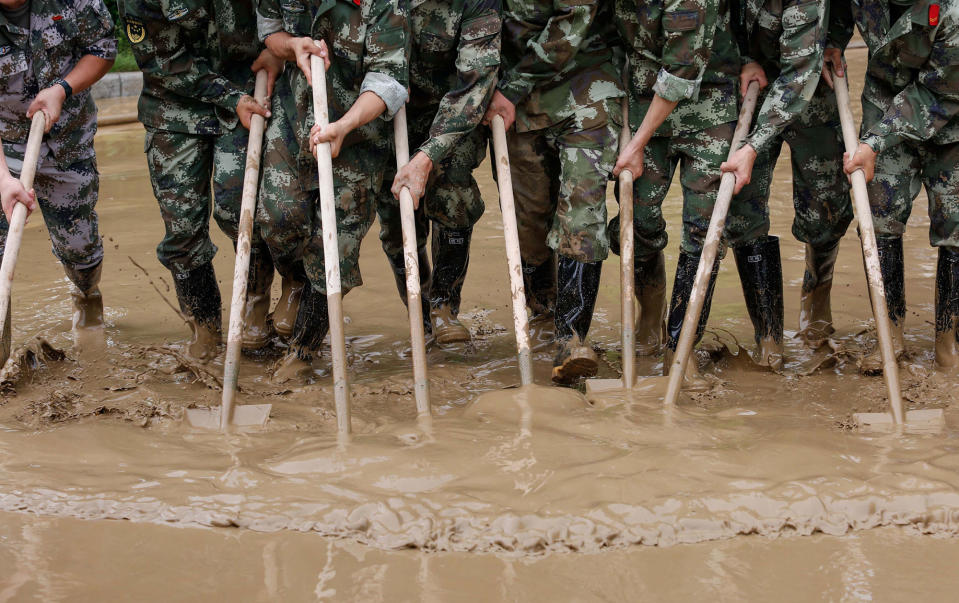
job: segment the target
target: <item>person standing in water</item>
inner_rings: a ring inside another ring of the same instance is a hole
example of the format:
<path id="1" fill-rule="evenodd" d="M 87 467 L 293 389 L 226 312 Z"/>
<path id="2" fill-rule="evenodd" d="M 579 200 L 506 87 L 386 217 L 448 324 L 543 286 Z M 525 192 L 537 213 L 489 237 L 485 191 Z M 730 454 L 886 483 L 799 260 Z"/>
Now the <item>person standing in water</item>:
<path id="1" fill-rule="evenodd" d="M 432 333 L 439 344 L 469 342 L 471 333 L 458 319 L 462 290 L 466 276 L 473 228 L 484 212 L 484 202 L 472 173 L 484 159 L 489 133 L 478 127 L 493 95 L 500 58 L 501 0 L 426 0 L 411 7 L 410 99 L 407 111 L 410 145 L 414 150 L 409 164 L 398 172 L 388 168 L 377 202 L 381 242 L 394 274 L 401 299 L 406 300 L 406 276 L 398 198 L 401 187 L 408 187 L 417 205 L 416 218 L 420 276 L 423 287 L 423 314 L 427 337 Z M 432 224 L 432 275 L 425 247 Z"/>
<path id="2" fill-rule="evenodd" d="M 616 155 L 622 87 L 621 66 L 611 4 L 601 0 L 505 0 L 504 9 L 502 65 L 498 86 L 484 120 L 487 124 L 496 114 L 502 117 L 506 126 L 527 298 L 534 314 L 547 315 L 553 310 L 556 345 L 552 378 L 558 384 L 572 384 L 581 378 L 596 375 L 599 360 L 586 340 L 598 291 L 602 263 L 608 255 L 609 243 L 606 227 L 606 188 Z"/>
<path id="3" fill-rule="evenodd" d="M 138 65 L 143 74 L 144 87 L 138 103 L 139 118 L 146 128 L 145 149 L 153 188 L 167 230 L 157 249 L 158 259 L 172 274 L 181 311 L 187 318 L 193 335 L 186 352 L 198 362 L 207 362 L 216 356 L 221 338 L 221 297 L 212 262 L 217 250 L 209 235 L 211 204 L 214 218 L 222 231 L 236 242 L 250 122 L 254 114 L 268 116 L 268 110 L 253 100 L 254 72 L 266 68 L 271 88 L 283 65 L 257 41 L 254 0 L 198 2 L 178 0 L 122 0 L 119 5 L 121 19 Z M 274 267 L 268 249 L 254 231 L 248 286 L 244 348 L 264 346 L 268 338 L 266 323 Z"/>
<path id="4" fill-rule="evenodd" d="M 0 219 L 0 253 L 2 257 L 14 205 L 24 203 L 30 212 L 39 206 L 51 239 L 53 251 L 73 285 L 73 329 L 91 329 L 103 326 L 103 303 L 99 288 L 103 251 L 95 208 L 99 191 L 99 177 L 93 141 L 96 130 L 97 109 L 88 89 L 111 69 L 117 52 L 113 20 L 102 0 L 0 0 L 0 136 L 3 140 L 4 164 L 0 181 L 3 215 Z M 23 161 L 32 118 L 38 110 L 46 116 L 46 128 L 32 192 L 24 191 L 16 177 L 23 170 Z M 3 333 L 3 346 L 10 348 L 10 330 Z"/>
<path id="5" fill-rule="evenodd" d="M 954 371 L 959 365 L 957 342 L 959 322 L 959 166 L 959 8 L 953 0 L 861 0 L 853 5 L 837 2 L 833 10 L 842 11 L 837 24 L 843 44 L 827 53 L 829 64 L 842 72 L 841 49 L 851 37 L 854 21 L 870 51 L 862 99 L 863 117 L 858 149 L 854 156 L 845 158 L 845 170 L 848 175 L 861 168 L 865 173 L 877 238 L 879 258 L 897 354 L 903 351 L 903 330 L 906 311 L 903 236 L 915 200 L 924 185 L 929 199 L 930 243 L 939 250 L 935 282 L 935 360 L 938 367 Z M 878 350 L 862 361 L 862 370 L 877 375 L 883 371 Z"/>
<path id="6" fill-rule="evenodd" d="M 732 0 L 739 3 L 733 15 L 744 65 L 740 78 L 742 95 L 753 80 L 765 89 L 748 138 L 721 169 L 736 174 L 736 193 L 726 223 L 725 236 L 734 253 L 758 348 L 754 361 L 778 371 L 783 367 L 783 283 L 779 239 L 770 235 L 769 200 L 774 169 L 784 143 L 790 144 L 795 214 L 792 230 L 797 239 L 805 244 L 806 269 L 802 284 L 799 335 L 815 348 L 833 333 L 830 294 L 839 244 L 853 217 L 848 181 L 840 168 L 843 145 L 836 98 L 822 74 L 829 20 L 830 0 Z"/>
<path id="7" fill-rule="evenodd" d="M 663 369 L 668 370 L 678 341 L 720 183 L 720 167 L 728 153 L 738 117 L 737 86 L 740 70 L 740 55 L 731 31 L 727 0 L 616 0 L 616 23 L 626 44 L 628 60 L 630 117 L 631 127 L 638 129 L 616 164 L 615 175 L 628 168 L 634 176 L 634 253 L 636 292 L 640 307 L 638 348 L 648 354 L 659 352 L 665 306 L 666 277 L 663 250 L 668 242 L 662 206 L 677 166 L 683 193 L 683 224 L 681 246 L 666 327 L 666 357 Z M 704 334 L 720 259 L 716 259 L 697 331 L 697 340 Z M 686 378 L 697 378 L 696 362 L 689 362 Z M 619 231 L 618 216 L 609 227 L 614 234 Z"/>
<path id="8" fill-rule="evenodd" d="M 258 7 L 259 35 L 276 55 L 296 65 L 275 101 L 276 113 L 268 125 L 260 214 L 265 238 L 275 256 L 289 262 L 302 261 L 308 281 L 301 298 L 288 353 L 277 368 L 275 380 L 308 379 L 329 326 L 317 168 L 314 156 L 316 144 L 331 143 L 342 286 L 344 294 L 363 283 L 359 268 L 360 243 L 374 220 L 376 197 L 390 163 L 395 161 L 389 120 L 407 102 L 409 25 L 405 0 L 372 0 L 359 3 L 294 0 L 263 0 Z M 327 81 L 331 124 L 325 128 L 313 127 L 311 55 L 321 55 L 328 63 Z"/>

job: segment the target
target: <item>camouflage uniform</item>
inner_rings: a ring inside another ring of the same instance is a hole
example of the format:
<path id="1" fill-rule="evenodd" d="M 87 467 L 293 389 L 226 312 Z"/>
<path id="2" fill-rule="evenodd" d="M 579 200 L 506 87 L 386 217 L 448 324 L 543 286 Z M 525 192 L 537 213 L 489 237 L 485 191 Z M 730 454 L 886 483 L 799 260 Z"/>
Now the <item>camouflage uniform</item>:
<path id="1" fill-rule="evenodd" d="M 0 135 L 11 172 L 20 173 L 31 121 L 25 117 L 28 107 L 40 91 L 53 85 L 72 70 L 83 56 L 90 55 L 113 61 L 117 48 L 110 14 L 101 0 L 81 0 L 74 2 L 51 0 L 33 0 L 29 10 L 29 30 L 17 27 L 0 11 Z M 103 253 L 95 207 L 98 197 L 99 181 L 93 141 L 96 130 L 96 106 L 88 90 L 76 94 L 65 101 L 58 121 L 44 138 L 34 185 L 39 205 L 50 235 L 54 254 L 68 270 L 85 270 L 101 264 Z M 0 214 L 0 255 L 5 244 L 8 227 L 6 219 Z"/>
<path id="2" fill-rule="evenodd" d="M 863 119 L 860 141 L 877 152 L 875 175 L 868 188 L 888 306 L 900 343 L 905 311 L 902 237 L 916 197 L 924 185 L 929 199 L 930 243 L 940 251 L 936 282 L 936 361 L 952 369 L 959 364 L 956 343 L 959 319 L 959 175 L 959 17 L 955 3 L 920 0 L 913 2 L 889 2 L 877 0 L 860 0 L 852 6 L 852 16 L 869 48 L 869 60 L 862 99 Z M 848 6 L 843 6 L 837 24 L 842 31 L 835 37 L 847 42 L 853 30 Z M 863 364 L 867 370 L 876 366 Z"/>

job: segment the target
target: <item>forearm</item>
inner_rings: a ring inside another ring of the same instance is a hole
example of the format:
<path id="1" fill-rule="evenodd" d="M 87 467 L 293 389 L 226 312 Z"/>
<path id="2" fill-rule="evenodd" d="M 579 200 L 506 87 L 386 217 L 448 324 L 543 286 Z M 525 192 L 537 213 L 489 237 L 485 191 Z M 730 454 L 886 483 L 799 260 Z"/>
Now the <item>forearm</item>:
<path id="1" fill-rule="evenodd" d="M 76 65 L 64 78 L 71 87 L 75 94 L 88 89 L 110 71 L 114 63 L 114 60 L 108 60 L 92 55 L 85 55 L 80 59 Z"/>
<path id="2" fill-rule="evenodd" d="M 350 132 L 367 124 L 381 115 L 386 111 L 387 107 L 386 103 L 374 92 L 367 91 L 361 94 L 344 116 L 337 121 L 346 128 L 346 132 Z"/>
<path id="3" fill-rule="evenodd" d="M 678 104 L 678 101 L 673 101 L 667 100 L 658 95 L 655 95 L 638 130 L 633 137 L 640 140 L 640 144 L 644 146 L 651 140 L 655 133 L 668 117 Z"/>

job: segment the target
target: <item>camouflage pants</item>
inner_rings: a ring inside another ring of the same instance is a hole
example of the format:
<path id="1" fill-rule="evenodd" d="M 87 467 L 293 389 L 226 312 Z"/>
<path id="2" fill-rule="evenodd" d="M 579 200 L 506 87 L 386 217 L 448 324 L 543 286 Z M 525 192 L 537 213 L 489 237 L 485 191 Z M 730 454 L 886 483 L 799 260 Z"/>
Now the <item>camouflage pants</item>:
<path id="1" fill-rule="evenodd" d="M 431 221 L 451 230 L 471 229 L 484 213 L 485 207 L 478 185 L 472 174 L 485 158 L 487 135 L 485 128 L 477 128 L 461 141 L 443 161 L 433 167 L 427 184 L 426 191 L 415 214 L 418 248 L 425 246 Z M 403 250 L 402 229 L 400 219 L 399 203 L 393 196 L 390 189 L 396 174 L 395 163 L 391 163 L 385 174 L 377 199 L 376 210 L 380 224 L 380 237 L 384 251 L 389 257 L 401 254 Z M 415 149 L 426 140 L 429 127 L 427 123 L 425 128 L 418 132 L 410 131 L 410 148 Z"/>
<path id="2" fill-rule="evenodd" d="M 868 187 L 872 213 L 878 237 L 892 238 L 903 236 L 915 200 L 924 185 L 927 193 L 930 223 L 929 236 L 931 245 L 937 247 L 959 248 L 959 142 L 943 144 L 905 142 L 889 148 L 878 155 L 875 168 L 875 177 Z"/>
<path id="3" fill-rule="evenodd" d="M 784 142 L 790 145 L 793 181 L 793 200 L 795 215 L 792 227 L 793 235 L 800 241 L 818 248 L 829 247 L 843 237 L 853 217 L 849 183 L 841 168 L 844 149 L 837 111 L 833 111 L 835 120 L 817 120 L 818 124 L 798 123 L 788 127 L 766 152 L 759 154 L 756 159 L 751 180 L 733 200 L 726 223 L 725 238 L 732 247 L 747 245 L 766 237 L 770 228 L 769 199 L 774 170 Z"/>
<path id="4" fill-rule="evenodd" d="M 619 127 L 612 118 L 619 101 L 615 100 L 589 106 L 591 117 L 584 119 L 571 118 L 545 129 L 526 132 L 508 131 L 508 143 L 522 259 L 533 265 L 541 265 L 552 257 L 555 252 L 583 263 L 602 261 L 608 256 L 609 248 L 606 220 L 606 188 L 617 155 Z"/>
<path id="5" fill-rule="evenodd" d="M 241 126 L 219 136 L 198 135 L 147 128 L 145 148 L 153 188 L 166 229 L 165 236 L 157 248 L 158 259 L 167 268 L 176 273 L 187 272 L 211 261 L 218 250 L 210 238 L 209 229 L 212 196 L 212 213 L 220 229 L 233 240 L 236 241 L 246 158 L 248 132 Z"/>
<path id="6" fill-rule="evenodd" d="M 263 237 L 281 273 L 288 273 L 294 262 L 302 260 L 308 279 L 315 290 L 325 294 L 326 286 L 322 228 L 316 162 L 309 166 L 300 154 L 300 147 L 295 134 L 279 103 L 274 103 L 273 116 L 268 125 L 257 219 Z M 333 160 L 334 186 L 341 279 L 343 294 L 362 284 L 359 263 L 360 244 L 373 222 L 376 196 L 389 154 L 385 148 L 371 149 L 369 145 L 359 144 L 343 148 L 339 157 Z"/>
<path id="7" fill-rule="evenodd" d="M 634 258 L 643 259 L 664 249 L 668 241 L 662 207 L 676 169 L 680 167 L 680 179 L 683 195 L 683 226 L 681 247 L 684 252 L 693 255 L 700 255 L 718 192 L 721 177 L 719 167 L 727 157 L 736 122 L 730 122 L 698 131 L 651 139 L 645 150 L 643 175 L 634 182 Z"/>
<path id="8" fill-rule="evenodd" d="M 34 183 L 34 188 L 39 206 L 51 240 L 53 253 L 63 264 L 78 269 L 90 268 L 101 262 L 103 257 L 102 240 L 98 231 L 98 218 L 95 210 L 99 189 L 99 176 L 95 158 L 79 161 L 66 167 L 61 167 L 56 164 L 46 144 L 43 143 Z M 22 169 L 22 160 L 15 158 L 24 156 L 25 144 L 9 144 L 8 165 L 13 175 L 18 175 Z M 4 250 L 9 226 L 4 216 L 0 213 L 0 257 Z"/>

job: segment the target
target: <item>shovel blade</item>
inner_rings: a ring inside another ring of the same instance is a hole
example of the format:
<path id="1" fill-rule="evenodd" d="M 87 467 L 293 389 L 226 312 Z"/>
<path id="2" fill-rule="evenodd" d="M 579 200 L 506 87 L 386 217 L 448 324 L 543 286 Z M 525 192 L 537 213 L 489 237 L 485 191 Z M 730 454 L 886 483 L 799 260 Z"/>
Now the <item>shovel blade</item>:
<path id="1" fill-rule="evenodd" d="M 253 427 L 264 426 L 268 421 L 272 407 L 269 403 L 259 405 L 237 405 L 234 409 L 230 425 L 240 427 Z M 221 407 L 197 408 L 187 409 L 187 418 L 192 427 L 203 429 L 214 430 L 220 429 Z"/>
<path id="2" fill-rule="evenodd" d="M 905 414 L 904 426 L 905 431 L 923 433 L 939 431 L 945 427 L 945 417 L 942 409 L 909 410 Z M 857 413 L 852 416 L 858 428 L 868 431 L 889 431 L 895 427 L 895 422 L 891 413 Z"/>
<path id="3" fill-rule="evenodd" d="M 625 389 L 623 379 L 588 379 L 585 383 L 586 396 L 588 399 L 597 396 L 628 393 L 640 396 L 653 396 L 664 397 L 669 377 L 655 376 L 653 377 L 641 377 L 637 379 L 630 390 Z"/>

